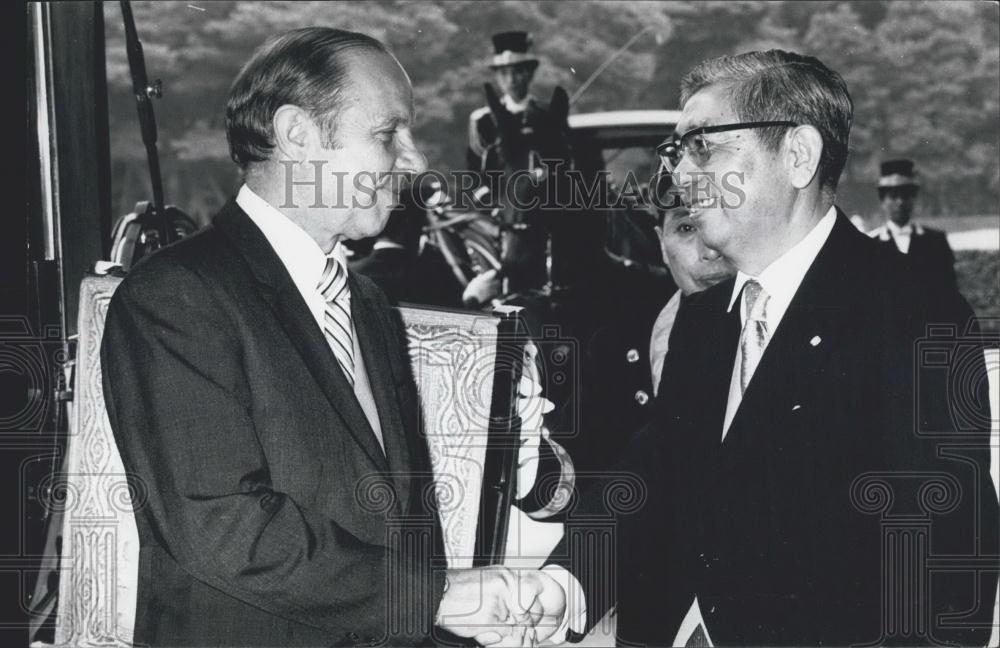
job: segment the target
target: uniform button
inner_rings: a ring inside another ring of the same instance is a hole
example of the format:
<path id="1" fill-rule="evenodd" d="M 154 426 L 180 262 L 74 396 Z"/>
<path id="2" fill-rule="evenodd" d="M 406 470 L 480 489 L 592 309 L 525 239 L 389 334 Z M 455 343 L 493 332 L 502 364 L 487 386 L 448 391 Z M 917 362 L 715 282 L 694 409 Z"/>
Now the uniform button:
<path id="1" fill-rule="evenodd" d="M 633 348 L 628 350 L 626 354 L 626 358 L 628 363 L 634 363 L 638 362 L 640 356 L 638 350 Z"/>
<path id="2" fill-rule="evenodd" d="M 643 390 L 639 390 L 635 393 L 634 397 L 636 401 L 639 405 L 646 405 L 649 401 L 649 395 Z"/>

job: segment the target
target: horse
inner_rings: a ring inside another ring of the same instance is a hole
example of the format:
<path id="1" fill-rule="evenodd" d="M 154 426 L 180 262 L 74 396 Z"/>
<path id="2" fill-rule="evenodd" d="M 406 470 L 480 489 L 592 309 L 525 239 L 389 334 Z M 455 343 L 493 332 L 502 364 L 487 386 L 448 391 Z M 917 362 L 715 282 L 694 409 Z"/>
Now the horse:
<path id="1" fill-rule="evenodd" d="M 590 430 L 580 418 L 600 400 L 588 395 L 590 405 L 579 402 L 584 393 L 600 392 L 603 379 L 613 379 L 603 363 L 614 354 L 598 348 L 617 335 L 622 319 L 652 319 L 672 293 L 673 283 L 662 259 L 653 226 L 655 217 L 645 208 L 652 201 L 626 201 L 610 179 L 599 145 L 574 138 L 568 122 L 569 102 L 565 91 L 557 87 L 546 110 L 532 105 L 524 115 L 508 111 L 490 84 L 484 86 L 488 106 L 497 126 L 497 136 L 484 157 L 491 195 L 476 210 L 443 207 L 430 214 L 429 235 L 464 280 L 491 269 L 504 278 L 500 301 L 525 307 L 525 318 L 538 341 L 546 395 L 557 407 L 546 419 L 547 426 L 583 468 L 602 469 L 598 448 L 615 432 Z M 648 332 L 636 334 L 633 346 L 649 348 Z M 619 404 L 602 402 L 597 407 L 614 413 Z"/>
<path id="2" fill-rule="evenodd" d="M 572 311 L 574 316 L 557 318 L 584 333 L 588 327 L 580 322 L 595 314 L 581 311 L 582 303 L 598 309 L 620 294 L 623 283 L 659 283 L 668 293 L 673 286 L 660 254 L 659 242 L 653 230 L 654 216 L 633 200 L 621 200 L 605 169 L 601 150 L 591 142 L 575 141 L 568 121 L 569 101 L 565 90 L 557 86 L 547 107 L 531 102 L 524 113 L 512 113 L 504 106 L 492 84 L 483 84 L 487 103 L 496 125 L 496 140 L 487 147 L 482 170 L 488 193 L 470 211 L 466 206 L 440 207 L 429 214 L 427 232 L 465 284 L 477 274 L 493 269 L 504 279 L 500 299 L 503 303 L 531 302 L 534 306 Z"/>

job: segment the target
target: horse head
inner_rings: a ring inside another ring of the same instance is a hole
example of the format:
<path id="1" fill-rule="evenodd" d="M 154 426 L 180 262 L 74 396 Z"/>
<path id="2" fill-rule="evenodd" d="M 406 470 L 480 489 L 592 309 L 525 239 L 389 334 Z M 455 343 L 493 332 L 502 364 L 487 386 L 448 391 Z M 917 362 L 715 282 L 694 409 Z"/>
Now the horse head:
<path id="1" fill-rule="evenodd" d="M 514 113 L 508 110 L 491 84 L 484 85 L 487 103 L 497 127 L 497 138 L 493 145 L 492 170 L 502 170 L 504 175 L 501 191 L 497 197 L 500 209 L 502 273 L 509 279 L 508 290 L 516 291 L 541 287 L 549 282 L 548 248 L 552 211 L 540 208 L 555 183 L 561 181 L 572 160 L 570 132 L 568 123 L 569 101 L 566 91 L 558 86 L 553 92 L 551 101 L 546 108 L 531 101 L 523 113 Z"/>

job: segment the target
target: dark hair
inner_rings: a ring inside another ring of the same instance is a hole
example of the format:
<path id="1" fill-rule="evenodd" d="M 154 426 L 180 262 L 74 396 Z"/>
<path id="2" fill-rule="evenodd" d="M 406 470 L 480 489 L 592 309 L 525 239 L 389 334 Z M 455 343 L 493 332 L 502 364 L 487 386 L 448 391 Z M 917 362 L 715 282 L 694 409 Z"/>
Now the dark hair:
<path id="1" fill-rule="evenodd" d="M 269 40 L 256 50 L 238 74 L 229 91 L 226 109 L 226 130 L 231 159 L 244 169 L 251 163 L 267 160 L 274 146 L 273 117 L 278 108 L 287 104 L 299 106 L 308 111 L 322 126 L 325 146 L 336 146 L 334 135 L 337 114 L 348 73 L 342 52 L 357 48 L 386 52 L 385 46 L 377 40 L 363 34 L 323 27 L 310 27 L 289 31 Z"/>
<path id="2" fill-rule="evenodd" d="M 741 121 L 787 120 L 817 128 L 822 137 L 823 149 L 818 169 L 820 185 L 831 190 L 835 189 L 847 159 L 849 134 L 853 118 L 853 104 L 844 80 L 815 57 L 779 50 L 768 50 L 721 57 L 702 61 L 681 80 L 681 106 L 701 89 L 718 84 L 729 89 L 733 110 Z M 775 127 L 754 131 L 761 142 L 772 151 L 778 149 L 788 127 Z"/>

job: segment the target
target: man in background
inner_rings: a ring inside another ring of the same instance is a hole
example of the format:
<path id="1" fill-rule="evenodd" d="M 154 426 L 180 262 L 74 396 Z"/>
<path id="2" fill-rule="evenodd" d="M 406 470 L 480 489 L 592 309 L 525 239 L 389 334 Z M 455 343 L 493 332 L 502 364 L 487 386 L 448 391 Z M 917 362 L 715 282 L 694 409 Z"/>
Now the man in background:
<path id="1" fill-rule="evenodd" d="M 536 111 L 546 112 L 548 107 L 530 94 L 530 86 L 540 61 L 530 50 L 532 43 L 531 35 L 523 31 L 510 31 L 495 34 L 492 38 L 494 53 L 489 65 L 501 94 L 501 101 L 507 110 L 521 117 L 523 123 L 528 123 Z M 468 169 L 479 172 L 496 167 L 492 146 L 498 135 L 497 125 L 488 105 L 471 112 L 469 119 L 469 142 L 467 152 Z"/>
<path id="2" fill-rule="evenodd" d="M 649 357 L 653 392 L 657 396 L 664 360 L 669 348 L 669 339 L 681 302 L 684 298 L 707 289 L 720 282 L 730 278 L 735 274 L 735 270 L 729 262 L 716 251 L 706 246 L 698 234 L 696 223 L 691 219 L 689 210 L 683 203 L 664 210 L 663 224 L 655 229 L 659 237 L 664 260 L 678 289 L 661 311 L 653 325 L 650 341 Z"/>
<path id="3" fill-rule="evenodd" d="M 882 162 L 878 188 L 881 212 L 885 219 L 884 224 L 869 233 L 889 249 L 896 249 L 906 256 L 915 275 L 923 281 L 935 283 L 948 288 L 954 288 L 956 284 L 954 265 L 955 259 L 944 232 L 912 222 L 913 210 L 919 190 L 919 184 L 912 160 L 897 159 Z"/>

